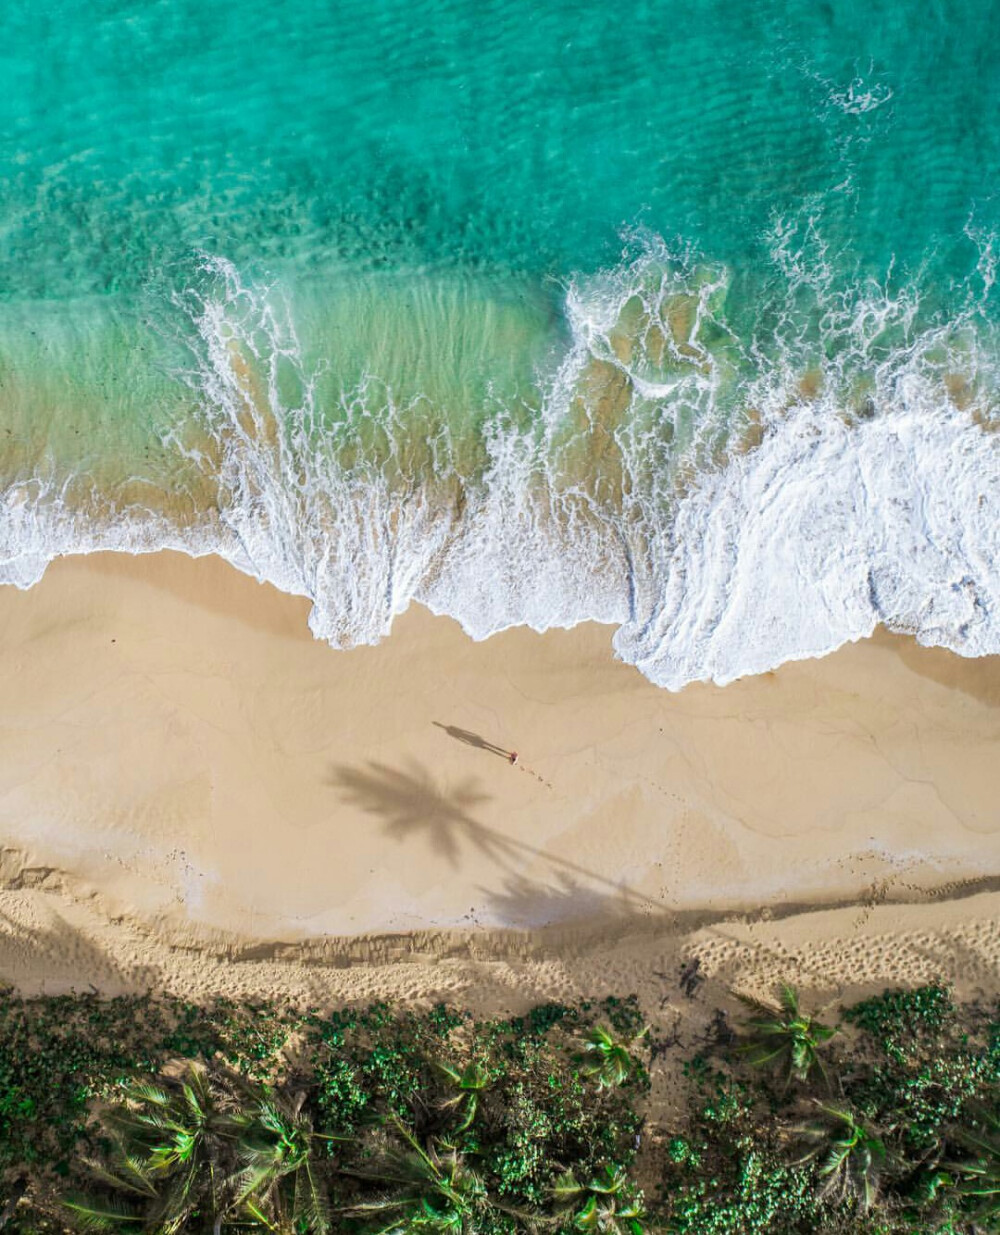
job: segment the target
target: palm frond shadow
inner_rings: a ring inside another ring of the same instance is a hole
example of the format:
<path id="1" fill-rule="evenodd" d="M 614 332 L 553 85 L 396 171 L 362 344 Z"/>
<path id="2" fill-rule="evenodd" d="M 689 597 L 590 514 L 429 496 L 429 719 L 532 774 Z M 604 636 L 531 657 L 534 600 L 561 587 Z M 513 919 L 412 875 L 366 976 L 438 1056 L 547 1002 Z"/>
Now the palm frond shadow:
<path id="1" fill-rule="evenodd" d="M 491 799 L 480 791 L 474 778 L 467 778 L 448 791 L 441 790 L 424 769 L 414 763 L 406 770 L 370 761 L 363 769 L 340 765 L 334 767 L 331 779 L 345 800 L 383 821 L 383 833 L 393 840 L 402 841 L 414 836 L 422 836 L 431 850 L 458 868 L 463 841 L 503 865 L 509 860 L 509 844 L 503 836 L 479 823 L 470 812 Z"/>
<path id="2" fill-rule="evenodd" d="M 381 819 L 383 834 L 400 843 L 412 837 L 423 837 L 431 850 L 456 868 L 460 865 L 463 848 L 468 847 L 489 859 L 507 876 L 504 894 L 489 894 L 498 907 L 517 908 L 521 920 L 544 918 L 545 910 L 531 907 L 532 898 L 563 908 L 558 918 L 589 916 L 585 904 L 599 902 L 606 909 L 612 902 L 630 911 L 664 912 L 661 904 L 606 876 L 510 836 L 478 820 L 471 812 L 490 800 L 470 777 L 448 790 L 439 788 L 425 768 L 413 763 L 403 769 L 372 761 L 360 767 L 334 764 L 329 782 L 339 790 L 344 800 Z M 520 872 L 526 861 L 541 862 L 556 879 L 556 886 L 526 880 Z"/>
<path id="3" fill-rule="evenodd" d="M 7 980 L 20 987 L 25 981 L 32 986 L 37 972 L 44 974 L 48 989 L 75 989 L 78 982 L 91 986 L 95 993 L 129 989 L 155 988 L 161 981 L 161 974 L 155 965 L 121 962 L 62 915 L 54 899 L 48 921 L 27 925 L 6 912 L 0 911 L 0 986 Z"/>
<path id="4" fill-rule="evenodd" d="M 982 950 L 977 949 L 971 941 L 964 939 L 955 932 L 947 932 L 927 941 L 915 939 L 910 942 L 910 949 L 917 960 L 925 962 L 926 968 L 919 980 L 941 982 L 955 988 L 963 988 L 979 998 L 985 998 L 987 992 L 995 985 L 996 967 L 986 947 Z"/>
<path id="5" fill-rule="evenodd" d="M 665 910 L 646 901 L 627 887 L 621 886 L 612 891 L 588 885 L 564 871 L 557 871 L 551 880 L 533 880 L 521 875 L 505 877 L 501 891 L 482 889 L 492 909 L 501 920 L 512 926 L 530 928 L 565 925 L 583 921 L 616 924 L 629 922 L 639 917 L 647 917 L 654 913 L 663 914 Z"/>

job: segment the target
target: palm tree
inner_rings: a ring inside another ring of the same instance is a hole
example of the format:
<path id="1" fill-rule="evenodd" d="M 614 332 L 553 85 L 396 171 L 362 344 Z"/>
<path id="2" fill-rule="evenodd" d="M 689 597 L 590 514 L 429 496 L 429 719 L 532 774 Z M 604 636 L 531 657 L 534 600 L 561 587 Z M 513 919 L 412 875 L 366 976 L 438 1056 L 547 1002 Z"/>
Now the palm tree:
<path id="1" fill-rule="evenodd" d="M 631 1038 L 619 1038 L 609 1028 L 599 1025 L 592 1028 L 584 1041 L 585 1058 L 589 1057 L 590 1061 L 585 1063 L 582 1069 L 584 1075 L 595 1080 L 599 1089 L 622 1086 L 631 1076 L 638 1065 L 629 1049 L 648 1032 L 648 1026 Z"/>
<path id="2" fill-rule="evenodd" d="M 969 1113 L 970 1121 L 978 1125 L 972 1128 L 960 1127 L 950 1130 L 949 1139 L 965 1152 L 964 1156 L 941 1163 L 943 1170 L 934 1177 L 935 1184 L 949 1188 L 952 1192 L 968 1200 L 970 1213 L 978 1221 L 996 1221 L 1000 1216 L 1000 1121 L 994 1113 L 981 1106 L 976 1106 Z"/>
<path id="3" fill-rule="evenodd" d="M 456 1086 L 459 1092 L 444 1103 L 445 1109 L 456 1107 L 461 1110 L 460 1122 L 454 1130 L 455 1135 L 467 1130 L 475 1118 L 478 1109 L 479 1095 L 488 1085 L 490 1081 L 489 1073 L 485 1066 L 477 1061 L 471 1062 L 461 1071 L 450 1065 L 437 1061 L 435 1066 Z"/>
<path id="4" fill-rule="evenodd" d="M 826 1072 L 819 1054 L 819 1047 L 835 1035 L 836 1030 L 801 1012 L 797 991 L 787 983 L 780 987 L 778 1007 L 742 996 L 738 997 L 756 1014 L 745 1022 L 748 1041 L 739 1049 L 754 1067 L 773 1067 L 784 1073 L 787 1085 L 793 1079 L 804 1082 L 815 1067 L 826 1080 Z"/>
<path id="5" fill-rule="evenodd" d="M 822 1115 L 819 1119 L 792 1129 L 798 1137 L 811 1145 L 798 1160 L 799 1164 L 819 1160 L 818 1174 L 822 1182 L 819 1192 L 821 1197 L 841 1200 L 853 1195 L 864 1210 L 868 1210 L 875 1201 L 881 1176 L 891 1159 L 883 1139 L 850 1108 L 816 1103 Z"/>
<path id="6" fill-rule="evenodd" d="M 110 1197 L 69 1199 L 65 1204 L 79 1228 L 95 1232 L 126 1228 L 174 1235 L 181 1230 L 211 1228 L 216 1235 L 228 1224 L 263 1225 L 276 1232 L 327 1234 L 330 1228 L 325 1199 L 315 1178 L 310 1159 L 316 1135 L 300 1106 L 221 1070 L 212 1072 L 190 1065 L 182 1077 L 134 1083 L 126 1089 L 121 1103 L 104 1112 L 102 1120 L 111 1144 L 108 1164 L 88 1162 L 96 1178 L 113 1190 Z"/>
<path id="7" fill-rule="evenodd" d="M 624 1168 L 607 1166 L 583 1183 L 579 1182 L 571 1169 L 560 1176 L 553 1187 L 553 1196 L 558 1210 L 572 1211 L 567 1215 L 572 1228 L 581 1232 L 600 1232 L 604 1235 L 642 1235 L 644 1214 L 641 1194 L 629 1182 Z"/>
<path id="8" fill-rule="evenodd" d="M 302 1110 L 304 1093 L 291 1103 L 272 1093 L 264 1093 L 256 1105 L 253 1122 L 239 1148 L 240 1170 L 235 1204 L 242 1205 L 248 1214 L 271 1229 L 296 1235 L 327 1235 L 331 1228 L 328 1201 L 313 1169 L 312 1156 L 317 1140 L 332 1140 L 315 1132 L 310 1118 Z"/>
<path id="9" fill-rule="evenodd" d="M 368 1171 L 351 1171 L 359 1178 L 373 1181 L 388 1190 L 381 1198 L 347 1207 L 343 1212 L 348 1215 L 364 1218 L 370 1215 L 376 1220 L 370 1235 L 476 1235 L 489 1204 L 485 1186 L 454 1146 L 431 1140 L 425 1148 L 401 1121 L 393 1118 L 391 1125 L 404 1142 L 405 1148 L 390 1150 Z"/>
<path id="10" fill-rule="evenodd" d="M 95 1161 L 87 1162 L 98 1179 L 121 1195 L 105 1199 L 76 1199 L 66 1202 L 78 1225 L 88 1230 L 107 1230 L 122 1224 L 161 1230 L 167 1235 L 181 1228 L 195 1210 L 204 1209 L 214 1213 L 221 1205 L 226 1175 L 222 1152 L 231 1124 L 244 1118 L 240 1108 L 226 1110 L 230 1095 L 202 1071 L 191 1067 L 182 1081 L 159 1084 L 147 1080 L 127 1087 L 121 1105 L 104 1112 L 103 1122 L 111 1142 L 108 1166 Z"/>

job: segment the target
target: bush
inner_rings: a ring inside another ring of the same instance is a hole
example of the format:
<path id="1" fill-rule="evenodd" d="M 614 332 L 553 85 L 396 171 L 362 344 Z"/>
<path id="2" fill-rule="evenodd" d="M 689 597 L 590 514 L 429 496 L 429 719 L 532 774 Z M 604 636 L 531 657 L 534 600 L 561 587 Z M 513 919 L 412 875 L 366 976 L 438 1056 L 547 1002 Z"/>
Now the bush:
<path id="1" fill-rule="evenodd" d="M 938 1035 L 954 1020 L 956 1008 L 947 989 L 937 984 L 911 990 L 888 990 L 881 995 L 860 1002 L 845 1010 L 844 1019 L 873 1038 L 886 1053 L 893 1057 L 903 1057 L 910 1051 L 916 1050 L 930 1036 Z"/>
<path id="2" fill-rule="evenodd" d="M 660 1180 L 650 1197 L 651 1227 L 673 1235 L 976 1235 L 1000 1230 L 1000 1016 L 994 1008 L 955 1004 L 947 989 L 934 986 L 912 991 L 892 990 L 843 1010 L 842 1033 L 817 1043 L 829 1088 L 817 1073 L 791 1079 L 754 1068 L 739 1040 L 687 1061 L 688 1104 L 685 1117 L 642 1138 L 643 1163 L 635 1162 L 649 1087 L 642 1013 L 633 998 L 537 1007 L 521 1017 L 481 1021 L 443 1005 L 421 1013 L 380 1004 L 320 1016 L 260 1003 L 220 1001 L 204 1007 L 172 999 L 65 997 L 26 1000 L 0 994 L 0 1217 L 7 1232 L 53 1235 L 66 1229 L 68 1214 L 57 1198 L 74 1190 L 93 1192 L 84 1158 L 106 1158 L 111 1146 L 94 1115 L 113 1107 L 134 1082 L 185 1058 L 250 1094 L 265 1119 L 269 1101 L 298 1127 L 315 1130 L 310 1166 L 338 1232 L 402 1231 L 410 1219 L 426 1230 L 464 1227 L 485 1235 L 513 1235 L 539 1224 L 557 1235 L 592 1228 L 629 1235 L 646 1228 L 635 1172 Z M 849 1178 L 836 1156 L 850 1151 L 850 1188 L 829 1185 Z M 616 1066 L 596 1068 L 591 1044 Z M 867 1163 L 868 1144 L 879 1145 L 878 1163 Z"/>
<path id="3" fill-rule="evenodd" d="M 482 1022 L 438 1008 L 428 1014 L 394 1013 L 384 1006 L 314 1020 L 313 1072 L 320 1130 L 331 1135 L 361 1134 L 357 1153 L 367 1153 L 366 1129 L 378 1130 L 393 1116 L 406 1122 L 423 1138 L 447 1135 L 461 1152 L 473 1156 L 489 1191 L 512 1205 L 544 1206 L 557 1176 L 569 1167 L 586 1176 L 606 1165 L 629 1165 L 640 1120 L 634 1102 L 649 1086 L 645 1067 L 637 1067 L 633 1081 L 618 1090 L 600 1090 L 584 1076 L 577 1058 L 580 1036 L 600 1017 L 630 1025 L 636 1020 L 634 999 L 580 1007 L 545 1005 L 523 1017 Z M 467 1097 L 453 1079 L 473 1067 L 478 1077 L 474 1117 L 465 1128 L 458 1108 L 468 1110 Z"/>
<path id="4" fill-rule="evenodd" d="M 569 1171 L 581 1183 L 581 1209 L 596 1209 L 602 1180 L 616 1180 L 616 1198 L 607 1213 L 632 1228 L 641 1198 L 625 1175 L 635 1154 L 639 1102 L 648 1088 L 648 1073 L 637 1059 L 624 1085 L 599 1088 L 580 1067 L 581 1043 L 598 1022 L 629 1032 L 642 1020 L 634 999 L 575 1006 L 544 1004 L 522 1017 L 483 1021 L 441 1005 L 421 1014 L 380 1005 L 321 1016 L 268 1005 L 221 1000 L 204 1007 L 172 999 L 70 997 L 27 1000 L 0 998 L 0 1178 L 28 1180 L 27 1196 L 6 1215 L 5 1231 L 64 1231 L 72 1215 L 58 1199 L 75 1193 L 87 1199 L 79 1213 L 82 1222 L 123 1203 L 106 1174 L 95 1181 L 84 1161 L 90 1156 L 108 1163 L 115 1150 L 102 1113 L 147 1091 L 129 1087 L 181 1057 L 207 1070 L 208 1083 L 254 1095 L 254 1109 L 269 1101 L 317 1131 L 312 1157 L 325 1197 L 340 1215 L 335 1229 L 369 1231 L 375 1208 L 391 1201 L 394 1184 L 372 1178 L 380 1163 L 423 1163 L 427 1205 L 449 1204 L 447 1178 L 470 1181 L 465 1193 L 476 1201 L 476 1229 L 487 1235 L 506 1235 L 524 1228 L 523 1214 L 543 1214 L 554 1232 L 577 1220 L 557 1211 L 554 1182 Z M 197 1210 L 186 1225 L 200 1230 Z"/>
<path id="5" fill-rule="evenodd" d="M 931 986 L 911 991 L 893 990 L 845 1009 L 843 1023 L 859 1031 L 853 1038 L 842 1033 L 825 1047 L 825 1059 L 837 1096 L 817 1103 L 817 1086 L 781 1087 L 750 1067 L 741 1048 L 727 1049 L 718 1065 L 696 1057 L 688 1068 L 692 1088 L 688 1126 L 665 1144 L 661 1209 L 669 1232 L 714 1235 L 802 1235 L 822 1232 L 828 1235 L 979 1234 L 1000 1230 L 1000 1022 L 996 1010 L 956 1006 L 945 987 Z"/>

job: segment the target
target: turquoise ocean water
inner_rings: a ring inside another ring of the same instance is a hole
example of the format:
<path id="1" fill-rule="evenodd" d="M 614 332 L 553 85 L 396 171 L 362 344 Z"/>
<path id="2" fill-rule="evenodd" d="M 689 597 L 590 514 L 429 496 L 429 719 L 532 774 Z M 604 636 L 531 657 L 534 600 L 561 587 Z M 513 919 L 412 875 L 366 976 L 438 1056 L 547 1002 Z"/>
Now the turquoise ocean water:
<path id="1" fill-rule="evenodd" d="M 456 616 L 476 638 L 513 624 L 566 625 L 592 617 L 617 625 L 616 649 L 662 685 L 732 677 L 828 650 L 882 622 L 971 655 L 1000 651 L 1000 418 L 995 264 L 1000 228 L 1000 6 L 980 0 L 825 0 L 493 3 L 144 0 L 11 0 L 0 24 L 0 580 L 28 587 L 55 555 L 104 548 L 209 551 L 314 602 L 312 629 L 338 647 L 378 640 L 412 599 Z"/>

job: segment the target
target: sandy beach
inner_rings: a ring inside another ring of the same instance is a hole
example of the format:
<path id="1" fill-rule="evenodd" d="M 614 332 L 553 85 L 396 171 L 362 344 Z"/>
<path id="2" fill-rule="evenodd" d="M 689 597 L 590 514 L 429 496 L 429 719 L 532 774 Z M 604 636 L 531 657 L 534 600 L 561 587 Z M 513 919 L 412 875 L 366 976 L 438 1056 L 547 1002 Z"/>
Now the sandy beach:
<path id="1" fill-rule="evenodd" d="M 219 561 L 165 553 L 143 558 L 109 555 L 59 560 L 32 591 L 0 590 L 0 830 L 5 848 L 0 978 L 30 989 L 171 987 L 189 992 L 251 988 L 309 993 L 320 970 L 348 993 L 438 993 L 454 984 L 545 995 L 569 984 L 654 989 L 656 971 L 694 949 L 730 985 L 753 955 L 762 982 L 791 967 L 823 988 L 950 975 L 987 986 L 997 974 L 1000 855 L 996 754 L 1000 728 L 1000 660 L 965 660 L 888 635 L 721 689 L 701 684 L 670 695 L 612 658 L 609 629 L 591 626 L 539 635 L 521 628 L 476 645 L 451 621 L 412 609 L 382 646 L 337 653 L 311 639 L 307 603 L 250 580 Z M 922 940 L 899 951 L 863 944 L 876 938 Z"/>

